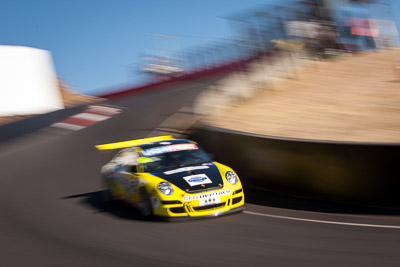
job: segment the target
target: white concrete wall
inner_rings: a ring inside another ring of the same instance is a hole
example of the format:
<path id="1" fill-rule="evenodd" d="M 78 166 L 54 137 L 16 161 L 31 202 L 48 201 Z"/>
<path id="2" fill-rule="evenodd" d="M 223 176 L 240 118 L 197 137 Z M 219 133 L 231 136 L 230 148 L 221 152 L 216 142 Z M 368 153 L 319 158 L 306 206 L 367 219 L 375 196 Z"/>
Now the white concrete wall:
<path id="1" fill-rule="evenodd" d="M 57 76 L 55 72 L 50 52 L 34 48 L 18 46 L 0 46 L 0 116 L 24 115 L 45 113 L 64 108 L 60 91 L 59 90 Z"/>

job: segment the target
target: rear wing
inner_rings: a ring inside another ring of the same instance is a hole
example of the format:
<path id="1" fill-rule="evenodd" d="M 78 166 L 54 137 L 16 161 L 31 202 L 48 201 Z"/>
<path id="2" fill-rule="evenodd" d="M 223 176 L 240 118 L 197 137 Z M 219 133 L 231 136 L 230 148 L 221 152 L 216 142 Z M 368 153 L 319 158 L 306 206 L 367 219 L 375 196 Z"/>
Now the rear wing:
<path id="1" fill-rule="evenodd" d="M 175 139 L 171 136 L 159 136 L 155 137 L 145 138 L 141 139 L 133 140 L 119 142 L 106 144 L 96 145 L 95 147 L 99 150 L 109 150 L 118 149 L 135 146 L 148 143 L 161 141 Z"/>

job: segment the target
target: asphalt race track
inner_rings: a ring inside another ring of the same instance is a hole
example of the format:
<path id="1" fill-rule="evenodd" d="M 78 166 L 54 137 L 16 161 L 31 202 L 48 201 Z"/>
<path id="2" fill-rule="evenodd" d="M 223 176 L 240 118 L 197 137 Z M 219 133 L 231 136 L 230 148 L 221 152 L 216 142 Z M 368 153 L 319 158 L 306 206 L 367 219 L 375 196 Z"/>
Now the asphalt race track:
<path id="1" fill-rule="evenodd" d="M 145 137 L 158 125 L 172 114 L 190 103 L 193 97 L 213 79 L 206 81 L 176 83 L 171 89 L 134 96 L 131 100 L 117 101 L 109 104 L 125 108 L 124 112 L 108 120 L 82 130 L 40 141 L 36 135 L 25 136 L 9 144 L 0 144 L 0 266 L 236 266 L 400 266 L 400 212 L 331 206 L 319 203 L 272 195 L 265 198 L 265 203 L 248 204 L 244 213 L 209 219 L 171 222 L 143 220 L 136 211 L 122 204 L 109 204 L 102 201 L 101 195 L 103 188 L 99 175 L 100 167 L 112 157 L 113 152 L 98 153 L 93 145 Z"/>

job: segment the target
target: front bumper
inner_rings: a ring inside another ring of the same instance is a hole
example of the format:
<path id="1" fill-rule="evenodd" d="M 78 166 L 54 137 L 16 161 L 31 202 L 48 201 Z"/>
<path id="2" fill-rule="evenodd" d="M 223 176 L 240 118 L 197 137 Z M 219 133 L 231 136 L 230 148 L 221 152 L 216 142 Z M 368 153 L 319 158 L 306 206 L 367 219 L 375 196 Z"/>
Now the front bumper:
<path id="1" fill-rule="evenodd" d="M 239 212 L 243 210 L 245 201 L 243 191 L 240 187 L 228 195 L 221 196 L 219 202 L 208 205 L 200 202 L 201 201 L 197 199 L 186 201 L 181 197 L 181 199 L 175 201 L 175 204 L 171 204 L 171 202 L 165 201 L 160 201 L 158 208 L 153 210 L 154 215 L 162 217 L 212 217 L 235 212 Z"/>
<path id="2" fill-rule="evenodd" d="M 240 213 L 244 211 L 245 207 L 245 205 L 239 207 L 228 210 L 228 211 L 216 214 L 207 215 L 199 216 L 177 216 L 171 217 L 159 216 L 155 216 L 158 218 L 163 221 L 173 222 L 191 220 L 214 218 L 222 216 L 230 215 L 231 214 Z"/>

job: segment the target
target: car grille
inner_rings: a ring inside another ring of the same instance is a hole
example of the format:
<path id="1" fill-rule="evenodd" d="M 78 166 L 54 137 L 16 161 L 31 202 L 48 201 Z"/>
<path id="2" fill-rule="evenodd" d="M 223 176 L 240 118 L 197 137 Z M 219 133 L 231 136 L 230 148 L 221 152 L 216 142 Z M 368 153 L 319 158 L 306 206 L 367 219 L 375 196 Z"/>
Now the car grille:
<path id="1" fill-rule="evenodd" d="M 225 201 L 224 203 L 221 203 L 210 205 L 198 207 L 193 207 L 193 210 L 198 211 L 208 210 L 212 209 L 216 209 L 224 206 L 225 205 Z"/>
<path id="2" fill-rule="evenodd" d="M 185 209 L 182 207 L 177 207 L 175 208 L 170 208 L 170 211 L 174 213 L 186 213 Z"/>
<path id="3" fill-rule="evenodd" d="M 182 204 L 182 202 L 177 200 L 167 201 L 163 201 L 165 200 L 161 201 L 162 203 L 162 204 L 166 205 L 177 204 Z"/>
<path id="4" fill-rule="evenodd" d="M 234 198 L 232 200 L 232 205 L 239 203 L 242 199 L 242 196 Z"/>
<path id="5" fill-rule="evenodd" d="M 243 190 L 244 189 L 241 189 L 234 191 L 233 195 L 241 193 Z"/>

